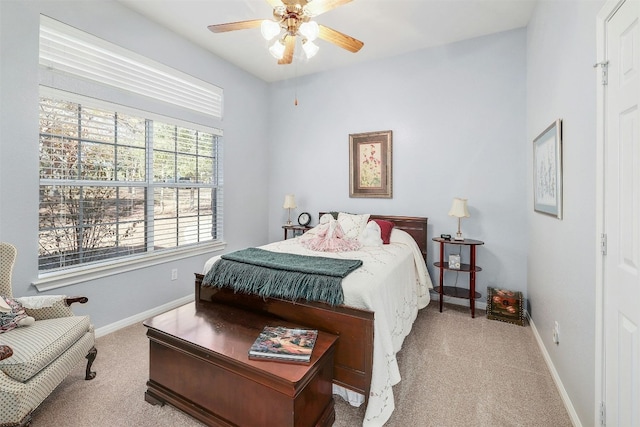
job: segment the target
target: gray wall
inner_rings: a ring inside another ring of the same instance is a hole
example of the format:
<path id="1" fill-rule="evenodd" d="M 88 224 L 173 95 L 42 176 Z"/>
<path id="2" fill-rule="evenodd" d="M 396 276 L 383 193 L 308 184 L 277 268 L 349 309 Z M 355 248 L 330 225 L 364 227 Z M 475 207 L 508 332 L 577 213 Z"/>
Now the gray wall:
<path id="1" fill-rule="evenodd" d="M 271 129 L 269 214 L 270 240 L 281 238 L 280 226 L 288 215 L 282 207 L 285 192 L 295 193 L 298 206 L 295 215 L 303 211 L 311 212 L 316 224 L 318 211 L 342 210 L 351 212 L 425 216 L 429 218 L 429 238 L 445 233 L 456 234 L 457 220 L 446 215 L 455 196 L 467 198 L 471 217 L 462 220 L 462 231 L 465 236 L 484 241 L 486 245 L 477 250 L 478 263 L 484 270 L 477 275 L 477 287 L 485 299 L 487 286 L 497 286 L 526 292 L 526 152 L 527 146 L 525 131 L 526 31 L 519 29 L 351 67 L 272 84 L 270 92 L 270 117 Z M 393 199 L 349 198 L 349 133 L 393 130 Z M 435 283 L 439 277 L 431 263 L 438 255 L 436 244 L 429 247 L 429 268 Z M 468 275 L 460 274 L 459 282 L 467 286 Z M 293 105 L 297 90 L 298 106 Z"/>
<path id="2" fill-rule="evenodd" d="M 184 72 L 224 88 L 225 92 L 225 116 L 223 122 L 225 153 L 225 235 L 229 250 L 267 242 L 266 217 L 268 178 L 266 116 L 268 87 L 266 83 L 212 55 L 113 1 L 63 1 L 1 0 L 0 5 L 0 34 L 1 46 L 0 91 L 0 240 L 12 243 L 18 247 L 18 258 L 13 277 L 14 294 L 18 296 L 37 294 L 31 283 L 37 278 L 38 219 L 38 52 L 39 14 L 44 14 Z M 89 303 L 75 308 L 77 314 L 90 314 L 97 328 L 154 308 L 193 293 L 193 272 L 200 272 L 209 254 L 185 259 L 53 290 L 48 294 L 84 295 L 89 297 Z M 170 273 L 173 268 L 178 268 L 178 281 L 170 281 Z"/>
<path id="3" fill-rule="evenodd" d="M 529 243 L 528 248 L 528 287 L 531 315 L 548 353 L 583 426 L 594 426 L 595 400 L 595 364 L 595 272 L 596 241 L 595 228 L 596 86 L 596 72 L 592 66 L 596 61 L 596 14 L 605 2 L 599 1 L 543 1 L 539 3 L 528 27 L 527 42 L 527 182 L 527 203 Z M 532 178 L 532 140 L 557 118 L 563 118 L 563 161 L 564 207 L 562 220 L 533 212 Z M 554 321 L 559 321 L 561 342 L 558 346 L 553 343 L 552 332 Z"/>

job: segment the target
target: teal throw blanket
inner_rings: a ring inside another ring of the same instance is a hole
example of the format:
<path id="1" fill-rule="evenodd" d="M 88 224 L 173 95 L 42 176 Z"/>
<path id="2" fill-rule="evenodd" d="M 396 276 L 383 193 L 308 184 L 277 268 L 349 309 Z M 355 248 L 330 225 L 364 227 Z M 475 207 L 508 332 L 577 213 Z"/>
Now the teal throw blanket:
<path id="1" fill-rule="evenodd" d="M 249 248 L 223 255 L 212 267 L 203 279 L 203 286 L 227 287 L 242 292 L 250 293 L 265 297 L 277 297 L 293 300 L 302 299 L 325 302 L 333 305 L 342 304 L 344 300 L 341 282 L 343 278 L 362 265 L 362 260 L 328 258 L 273 252 L 257 248 Z"/>

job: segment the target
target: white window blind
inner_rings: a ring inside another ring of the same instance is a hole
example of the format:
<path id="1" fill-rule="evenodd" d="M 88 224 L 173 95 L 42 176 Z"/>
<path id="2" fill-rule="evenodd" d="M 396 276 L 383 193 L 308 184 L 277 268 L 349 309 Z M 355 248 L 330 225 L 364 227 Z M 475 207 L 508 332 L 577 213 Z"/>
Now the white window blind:
<path id="1" fill-rule="evenodd" d="M 40 64 L 49 69 L 159 100 L 177 106 L 222 119 L 223 111 L 223 89 L 174 69 L 82 31 L 45 16 L 41 16 L 40 31 Z"/>

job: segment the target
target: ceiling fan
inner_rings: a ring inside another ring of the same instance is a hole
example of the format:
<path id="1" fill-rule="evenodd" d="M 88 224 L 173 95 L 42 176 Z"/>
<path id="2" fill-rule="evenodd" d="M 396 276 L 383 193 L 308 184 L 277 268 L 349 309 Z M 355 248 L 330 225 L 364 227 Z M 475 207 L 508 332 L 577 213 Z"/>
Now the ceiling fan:
<path id="1" fill-rule="evenodd" d="M 354 53 L 359 51 L 364 43 L 340 32 L 315 22 L 312 18 L 352 1 L 353 0 L 266 0 L 273 8 L 273 20 L 264 20 L 260 19 L 211 25 L 207 26 L 210 31 L 217 33 L 261 27 L 262 36 L 268 41 L 278 37 L 269 50 L 272 55 L 278 59 L 278 64 L 292 64 L 297 35 L 302 38 L 302 47 L 308 59 L 316 54 L 320 48 L 312 42 L 318 37 Z"/>

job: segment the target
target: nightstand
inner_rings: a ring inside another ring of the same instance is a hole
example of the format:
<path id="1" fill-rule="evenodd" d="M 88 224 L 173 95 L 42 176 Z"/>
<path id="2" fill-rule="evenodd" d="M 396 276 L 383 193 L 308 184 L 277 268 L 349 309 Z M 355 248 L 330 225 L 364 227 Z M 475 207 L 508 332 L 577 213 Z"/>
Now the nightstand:
<path id="1" fill-rule="evenodd" d="M 469 299 L 472 319 L 475 316 L 475 299 L 481 298 L 481 294 L 475 291 L 475 285 L 476 273 L 483 269 L 476 265 L 476 247 L 480 245 L 485 245 L 482 241 L 470 239 L 460 240 L 447 240 L 437 237 L 432 239 L 440 244 L 440 262 L 434 262 L 434 266 L 438 268 L 440 273 L 438 294 L 440 298 L 439 305 L 440 312 L 442 312 L 444 296 L 450 296 Z M 469 248 L 469 264 L 460 264 L 459 269 L 449 265 L 449 262 L 444 260 L 445 250 L 445 245 L 454 245 L 465 246 Z M 469 289 L 460 288 L 449 286 L 444 286 L 444 275 L 445 271 L 455 271 L 461 273 L 469 273 Z"/>
<path id="2" fill-rule="evenodd" d="M 293 232 L 292 233 L 293 237 L 295 237 L 304 233 L 314 227 L 309 226 L 306 226 L 298 225 L 290 224 L 292 225 L 283 225 L 282 227 L 284 231 L 284 240 L 288 239 L 289 231 Z"/>

